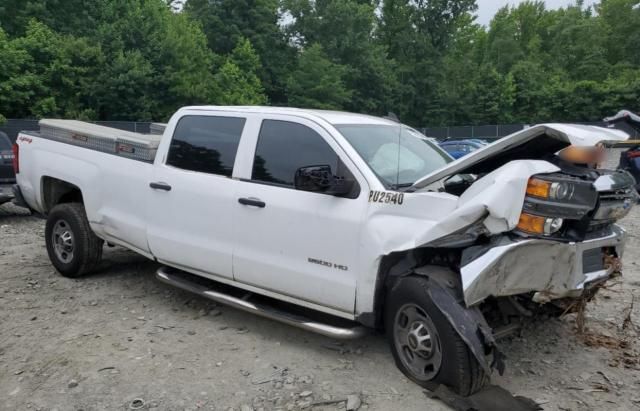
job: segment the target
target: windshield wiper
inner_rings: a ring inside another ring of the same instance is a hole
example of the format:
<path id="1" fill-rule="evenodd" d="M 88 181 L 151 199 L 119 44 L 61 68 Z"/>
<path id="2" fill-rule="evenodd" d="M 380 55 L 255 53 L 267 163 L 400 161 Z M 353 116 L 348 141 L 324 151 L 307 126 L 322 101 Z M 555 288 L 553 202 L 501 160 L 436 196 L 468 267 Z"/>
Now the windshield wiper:
<path id="1" fill-rule="evenodd" d="M 398 190 L 404 188 L 408 188 L 412 186 L 413 186 L 414 183 L 404 183 L 400 184 L 390 184 L 389 187 L 393 190 Z"/>

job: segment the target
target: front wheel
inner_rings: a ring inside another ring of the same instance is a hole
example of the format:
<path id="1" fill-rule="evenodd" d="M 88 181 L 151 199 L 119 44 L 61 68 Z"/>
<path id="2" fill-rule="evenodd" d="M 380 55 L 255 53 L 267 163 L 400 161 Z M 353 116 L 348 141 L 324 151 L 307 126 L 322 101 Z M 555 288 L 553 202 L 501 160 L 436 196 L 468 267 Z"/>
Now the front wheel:
<path id="1" fill-rule="evenodd" d="M 426 388 L 433 389 L 439 384 L 444 384 L 459 394 L 465 396 L 473 394 L 481 388 L 488 379 L 483 369 L 473 354 L 446 318 L 430 299 L 428 292 L 428 280 L 422 277 L 411 276 L 400 279 L 388 292 L 385 307 L 385 327 L 390 346 L 397 366 L 409 379 Z"/>
<path id="2" fill-rule="evenodd" d="M 59 273 L 66 277 L 75 278 L 93 271 L 102 258 L 103 241 L 94 234 L 90 227 L 83 204 L 77 203 L 63 203 L 54 207 L 49 214 L 46 222 L 45 233 L 47 252 L 52 263 Z"/>

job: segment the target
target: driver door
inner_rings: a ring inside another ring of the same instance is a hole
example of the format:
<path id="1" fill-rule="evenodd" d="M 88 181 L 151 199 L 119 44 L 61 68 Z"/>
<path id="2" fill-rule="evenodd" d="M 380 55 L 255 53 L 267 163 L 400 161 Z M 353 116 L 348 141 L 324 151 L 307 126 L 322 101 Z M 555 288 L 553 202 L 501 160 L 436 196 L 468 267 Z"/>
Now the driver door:
<path id="1" fill-rule="evenodd" d="M 354 313 L 359 245 L 359 235 L 367 204 L 368 187 L 365 181 L 333 139 L 323 128 L 308 120 L 290 116 L 274 116 L 262 119 L 255 143 L 252 161 L 247 163 L 244 178 L 238 184 L 233 220 L 235 233 L 233 260 L 234 277 L 237 281 L 315 304 L 333 310 L 346 313 Z M 298 190 L 294 185 L 295 172 L 302 166 L 329 165 L 334 175 L 343 172 L 355 180 L 356 190 L 346 198 L 321 193 Z"/>

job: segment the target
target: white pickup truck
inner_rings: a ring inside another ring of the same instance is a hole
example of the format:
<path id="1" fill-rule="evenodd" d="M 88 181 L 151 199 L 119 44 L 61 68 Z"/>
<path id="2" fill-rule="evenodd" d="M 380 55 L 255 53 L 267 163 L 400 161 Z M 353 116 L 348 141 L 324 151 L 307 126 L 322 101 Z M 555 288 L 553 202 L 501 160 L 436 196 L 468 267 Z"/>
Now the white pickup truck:
<path id="1" fill-rule="evenodd" d="M 163 264 L 156 275 L 163 281 L 223 303 L 339 339 L 361 337 L 366 329 L 385 330 L 398 367 L 412 380 L 428 388 L 443 383 L 465 396 L 482 387 L 493 368 L 505 368 L 496 340 L 517 328 L 521 321 L 541 310 L 554 311 L 578 298 L 590 298 L 599 285 L 619 270 L 626 232 L 614 223 L 626 214 L 637 200 L 632 177 L 626 172 L 597 169 L 597 142 L 628 138 L 620 131 L 586 126 L 553 124 L 530 127 L 455 161 L 419 132 L 391 120 L 349 113 L 268 107 L 207 107 L 183 107 L 170 119 L 162 136 L 136 134 L 74 121 L 42 119 L 40 132 L 22 132 L 16 140 L 17 201 L 46 218 L 46 246 L 52 263 L 63 276 L 76 277 L 92 271 L 101 258 L 103 242 L 120 245 Z"/>

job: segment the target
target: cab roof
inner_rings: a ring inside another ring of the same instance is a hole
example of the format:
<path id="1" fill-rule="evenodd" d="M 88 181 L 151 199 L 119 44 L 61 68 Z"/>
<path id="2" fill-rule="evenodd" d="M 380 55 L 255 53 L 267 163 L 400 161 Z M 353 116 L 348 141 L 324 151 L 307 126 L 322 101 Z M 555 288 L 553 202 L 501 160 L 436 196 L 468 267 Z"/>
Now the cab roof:
<path id="1" fill-rule="evenodd" d="M 361 114 L 337 111 L 325 110 L 307 109 L 284 107 L 256 106 L 191 106 L 184 107 L 180 110 L 224 111 L 264 114 L 273 114 L 292 115 L 306 117 L 312 119 L 321 119 L 333 125 L 352 124 L 398 125 L 399 124 L 391 120 L 373 116 Z"/>

